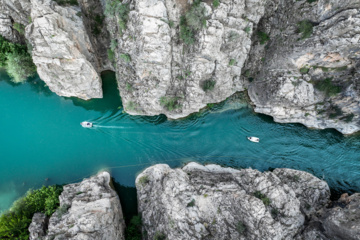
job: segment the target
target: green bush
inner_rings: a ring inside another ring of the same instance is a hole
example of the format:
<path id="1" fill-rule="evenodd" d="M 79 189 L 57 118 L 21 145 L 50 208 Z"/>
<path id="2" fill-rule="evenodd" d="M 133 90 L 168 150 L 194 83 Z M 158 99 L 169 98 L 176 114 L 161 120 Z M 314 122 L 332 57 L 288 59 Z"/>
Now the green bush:
<path id="1" fill-rule="evenodd" d="M 194 43 L 195 39 L 195 33 L 200 30 L 204 27 L 206 26 L 206 13 L 207 15 L 206 8 L 202 5 L 201 5 L 199 0 L 193 2 L 193 4 L 188 12 L 183 16 L 181 16 L 180 21 L 180 37 L 184 42 L 185 44 L 190 45 Z"/>
<path id="2" fill-rule="evenodd" d="M 270 205 L 271 201 L 270 200 L 266 195 L 261 193 L 260 191 L 256 191 L 254 194 L 255 197 L 263 201 L 264 205 L 266 206 Z"/>
<path id="3" fill-rule="evenodd" d="M 307 74 L 309 72 L 309 68 L 305 67 L 301 67 L 303 68 L 300 68 L 300 73 L 305 74 Z"/>
<path id="4" fill-rule="evenodd" d="M 341 118 L 341 120 L 343 120 L 348 123 L 352 121 L 355 116 L 352 112 L 351 114 L 349 114 Z"/>
<path id="5" fill-rule="evenodd" d="M 125 230 L 125 239 L 128 240 L 141 240 L 142 238 L 141 229 L 142 225 L 142 221 L 140 216 L 133 216 Z"/>
<path id="6" fill-rule="evenodd" d="M 270 40 L 270 38 L 265 32 L 259 31 L 258 30 L 257 34 L 261 45 L 265 44 L 266 42 Z"/>
<path id="7" fill-rule="evenodd" d="M 15 44 L 10 42 L 4 38 L 5 37 L 0 36 L 0 67 L 5 67 L 6 65 L 7 55 L 10 53 L 15 53 L 13 52 L 20 53 L 27 53 L 27 48 L 25 45 Z"/>
<path id="8" fill-rule="evenodd" d="M 108 58 L 111 62 L 113 62 L 115 58 L 115 54 L 113 50 L 109 49 L 107 50 Z"/>
<path id="9" fill-rule="evenodd" d="M 179 103 L 178 102 L 179 98 L 177 97 L 168 97 L 164 96 L 160 98 L 160 105 L 162 106 L 169 111 L 172 111 L 180 107 Z"/>
<path id="10" fill-rule="evenodd" d="M 106 2 L 105 11 L 104 11 L 106 16 L 109 17 L 113 17 L 117 16 L 118 18 L 118 24 L 120 35 L 122 35 L 124 30 L 126 29 L 126 25 L 128 20 L 128 17 L 130 10 L 129 4 L 121 4 L 123 3 L 119 0 L 107 0 Z"/>
<path id="11" fill-rule="evenodd" d="M 148 176 L 145 175 L 143 176 L 139 179 L 138 183 L 143 186 L 149 182 L 149 180 Z"/>
<path id="12" fill-rule="evenodd" d="M 220 5 L 220 1 L 218 0 L 213 0 L 213 7 L 216 8 Z"/>
<path id="13" fill-rule="evenodd" d="M 229 64 L 229 66 L 232 66 L 236 64 L 236 60 L 234 59 L 230 59 Z"/>
<path id="14" fill-rule="evenodd" d="M 205 92 L 213 90 L 216 84 L 216 81 L 215 81 L 211 79 L 209 80 L 205 80 L 202 85 L 202 88 Z"/>
<path id="15" fill-rule="evenodd" d="M 330 118 L 332 119 L 337 117 L 343 115 L 343 113 L 340 107 L 339 107 L 335 105 L 331 105 L 330 110 L 329 108 L 330 112 L 329 117 Z"/>
<path id="16" fill-rule="evenodd" d="M 195 201 L 193 198 L 187 205 L 187 207 L 191 207 L 195 206 Z"/>
<path id="17" fill-rule="evenodd" d="M 41 212 L 45 213 L 48 216 L 55 212 L 59 205 L 59 200 L 58 198 L 62 191 L 62 187 L 56 186 L 43 187 L 41 189 L 30 191 L 23 197 L 16 201 L 8 212 L 3 213 L 0 217 L 0 239 L 17 239 L 24 240 L 29 238 L 28 228 L 31 222 L 34 213 Z"/>
<path id="18" fill-rule="evenodd" d="M 24 82 L 28 78 L 34 76 L 36 73 L 36 68 L 34 64 L 30 55 L 25 53 L 21 53 L 13 52 L 15 53 L 11 53 L 7 54 L 6 68 L 7 74 L 11 77 L 12 81 L 16 83 L 20 83 Z"/>
<path id="19" fill-rule="evenodd" d="M 324 92 L 327 97 L 332 96 L 334 96 L 341 92 L 341 87 L 339 86 L 334 85 L 331 80 L 331 78 L 327 78 L 324 80 L 315 82 L 314 87 L 320 91 Z"/>
<path id="20" fill-rule="evenodd" d="M 302 34 L 301 39 L 302 40 L 308 38 L 312 35 L 313 31 L 313 24 L 308 20 L 303 20 L 298 23 L 298 32 Z"/>

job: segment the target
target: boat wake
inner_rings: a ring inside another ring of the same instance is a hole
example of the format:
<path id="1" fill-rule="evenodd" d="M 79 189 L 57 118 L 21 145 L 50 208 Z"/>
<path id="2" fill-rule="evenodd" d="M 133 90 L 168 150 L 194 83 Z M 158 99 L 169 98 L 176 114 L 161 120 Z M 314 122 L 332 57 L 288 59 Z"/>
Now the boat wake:
<path id="1" fill-rule="evenodd" d="M 118 126 L 105 126 L 97 125 L 93 125 L 94 128 L 102 128 L 117 129 L 122 129 L 127 128 L 127 129 L 130 127 Z"/>

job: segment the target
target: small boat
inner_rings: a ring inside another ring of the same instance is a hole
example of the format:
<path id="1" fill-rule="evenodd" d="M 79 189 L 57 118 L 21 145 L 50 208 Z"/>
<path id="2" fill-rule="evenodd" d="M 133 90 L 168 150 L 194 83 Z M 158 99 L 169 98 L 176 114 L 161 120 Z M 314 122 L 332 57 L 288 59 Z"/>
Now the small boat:
<path id="1" fill-rule="evenodd" d="M 86 128 L 90 128 L 94 125 L 90 122 L 85 121 L 80 123 L 82 127 Z"/>
<path id="2" fill-rule="evenodd" d="M 255 137 L 251 136 L 253 137 L 247 137 L 247 138 L 249 141 L 258 143 L 260 140 L 259 138 Z"/>

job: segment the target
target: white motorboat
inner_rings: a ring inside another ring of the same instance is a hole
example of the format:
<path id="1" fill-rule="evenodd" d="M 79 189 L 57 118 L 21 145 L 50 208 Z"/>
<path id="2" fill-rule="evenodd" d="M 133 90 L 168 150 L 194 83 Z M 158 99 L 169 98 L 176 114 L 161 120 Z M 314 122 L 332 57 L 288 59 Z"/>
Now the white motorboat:
<path id="1" fill-rule="evenodd" d="M 247 137 L 247 138 L 249 141 L 258 143 L 260 140 L 258 137 L 256 137 L 250 136 L 252 137 Z"/>
<path id="2" fill-rule="evenodd" d="M 80 123 L 82 127 L 86 128 L 90 128 L 94 125 L 90 122 L 85 121 Z"/>

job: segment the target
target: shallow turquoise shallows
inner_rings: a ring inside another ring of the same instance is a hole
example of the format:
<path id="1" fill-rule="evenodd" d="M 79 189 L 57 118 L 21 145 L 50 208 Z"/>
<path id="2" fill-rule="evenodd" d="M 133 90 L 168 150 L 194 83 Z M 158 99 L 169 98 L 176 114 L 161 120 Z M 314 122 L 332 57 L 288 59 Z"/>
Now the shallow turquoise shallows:
<path id="1" fill-rule="evenodd" d="M 197 161 L 203 163 L 213 163 L 240 168 L 252 167 L 261 170 L 282 167 L 304 170 L 326 180 L 333 189 L 340 191 L 360 191 L 360 135 L 345 137 L 333 130 L 311 130 L 299 124 L 275 124 L 270 117 L 256 114 L 244 103 L 232 101 L 220 104 L 214 108 L 181 120 L 169 121 L 163 116 L 149 117 L 131 116 L 123 112 L 113 73 L 103 74 L 104 99 L 85 101 L 77 99 L 60 97 L 50 92 L 38 78 L 32 79 L 27 83 L 20 85 L 12 85 L 5 73 L 0 73 L 0 210 L 7 209 L 15 199 L 31 188 L 37 188 L 43 185 L 68 183 L 78 181 L 95 173 L 101 169 L 109 169 L 119 184 L 126 186 L 134 186 L 135 176 L 146 167 L 158 163 L 166 163 L 173 167 L 177 167 L 189 161 Z M 80 127 L 80 122 L 84 120 L 94 122 L 94 128 L 87 129 Z M 245 136 L 260 136 L 260 143 L 249 142 Z"/>

